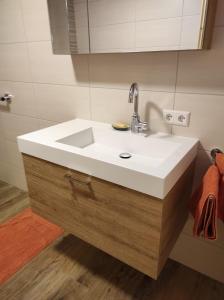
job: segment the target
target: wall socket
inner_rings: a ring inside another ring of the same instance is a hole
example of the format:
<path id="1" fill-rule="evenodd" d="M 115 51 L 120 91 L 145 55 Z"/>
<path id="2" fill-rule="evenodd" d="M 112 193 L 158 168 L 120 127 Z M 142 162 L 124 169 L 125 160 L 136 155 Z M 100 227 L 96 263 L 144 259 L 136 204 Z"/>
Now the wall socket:
<path id="1" fill-rule="evenodd" d="M 191 113 L 186 111 L 167 110 L 166 110 L 167 109 L 163 110 L 163 117 L 165 122 L 169 124 L 174 125 L 188 127 L 190 123 L 190 117 Z"/>

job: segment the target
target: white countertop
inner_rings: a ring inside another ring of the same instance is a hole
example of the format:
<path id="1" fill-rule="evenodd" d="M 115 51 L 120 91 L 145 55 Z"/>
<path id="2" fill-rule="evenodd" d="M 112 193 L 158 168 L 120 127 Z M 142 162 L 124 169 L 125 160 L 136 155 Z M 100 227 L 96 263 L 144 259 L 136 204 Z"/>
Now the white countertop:
<path id="1" fill-rule="evenodd" d="M 116 131 L 108 124 L 87 120 L 76 119 L 66 122 L 33 132 L 18 137 L 18 144 L 21 152 L 85 173 L 153 196 L 163 199 L 181 176 L 194 159 L 197 153 L 198 139 L 176 136 L 160 133 L 145 136 L 141 134 L 134 134 L 129 131 Z M 92 139 L 91 143 L 82 147 L 76 145 L 83 139 L 91 139 L 90 135 L 92 135 Z M 133 156 L 129 159 L 121 159 L 118 155 L 122 152 L 129 152 Z"/>

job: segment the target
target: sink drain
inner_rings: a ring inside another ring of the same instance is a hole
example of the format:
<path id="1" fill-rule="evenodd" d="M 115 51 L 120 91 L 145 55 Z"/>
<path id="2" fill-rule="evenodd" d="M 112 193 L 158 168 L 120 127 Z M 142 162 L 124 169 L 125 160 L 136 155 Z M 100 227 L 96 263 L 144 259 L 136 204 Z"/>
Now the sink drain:
<path id="1" fill-rule="evenodd" d="M 123 159 L 127 159 L 131 158 L 132 155 L 129 153 L 122 153 L 118 156 Z"/>

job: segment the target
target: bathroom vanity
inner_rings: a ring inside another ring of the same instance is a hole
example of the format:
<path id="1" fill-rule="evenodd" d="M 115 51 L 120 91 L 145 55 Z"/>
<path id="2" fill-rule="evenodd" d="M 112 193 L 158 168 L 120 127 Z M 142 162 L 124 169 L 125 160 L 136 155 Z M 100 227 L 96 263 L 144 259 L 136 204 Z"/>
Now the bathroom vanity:
<path id="1" fill-rule="evenodd" d="M 178 137 L 165 134 L 143 135 L 137 135 L 130 132 L 118 132 L 112 129 L 110 125 L 96 122 L 77 119 L 18 137 L 18 144 L 23 157 L 31 204 L 33 211 L 47 219 L 61 226 L 68 232 L 74 235 L 149 276 L 156 279 L 163 267 L 185 223 L 188 213 L 187 205 L 190 196 L 194 167 L 194 162 L 197 151 L 198 139 Z M 132 156 L 128 159 L 122 159 L 118 154 L 122 152 L 128 152 Z"/>

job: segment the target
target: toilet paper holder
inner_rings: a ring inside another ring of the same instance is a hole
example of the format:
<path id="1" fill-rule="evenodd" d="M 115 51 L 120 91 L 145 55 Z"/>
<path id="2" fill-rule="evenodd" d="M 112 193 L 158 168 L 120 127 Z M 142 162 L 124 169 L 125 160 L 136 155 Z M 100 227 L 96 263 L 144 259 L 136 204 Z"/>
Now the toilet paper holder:
<path id="1" fill-rule="evenodd" d="M 0 97 L 0 101 L 10 103 L 12 102 L 12 99 L 14 96 L 8 93 L 5 93 L 4 95 Z"/>

